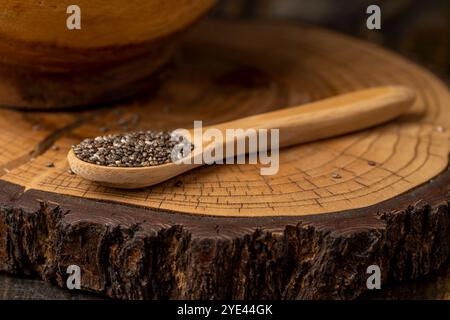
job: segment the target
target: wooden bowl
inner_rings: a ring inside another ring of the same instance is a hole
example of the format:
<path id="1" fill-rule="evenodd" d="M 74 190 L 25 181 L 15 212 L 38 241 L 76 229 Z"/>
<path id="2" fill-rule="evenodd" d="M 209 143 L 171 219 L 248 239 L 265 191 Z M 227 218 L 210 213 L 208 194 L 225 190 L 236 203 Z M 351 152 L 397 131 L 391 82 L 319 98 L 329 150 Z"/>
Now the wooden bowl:
<path id="1" fill-rule="evenodd" d="M 213 6 L 214 0 L 81 0 L 75 1 L 81 10 L 81 30 L 69 30 L 65 24 L 69 15 L 66 8 L 75 2 L 63 0 L 50 0 L 38 2 L 34 0 L 0 0 L 1 13 L 0 18 L 0 106 L 34 109 L 50 109 L 108 103 L 137 93 L 147 87 L 151 75 L 168 60 L 176 45 L 178 36 L 190 25 L 197 20 Z"/>

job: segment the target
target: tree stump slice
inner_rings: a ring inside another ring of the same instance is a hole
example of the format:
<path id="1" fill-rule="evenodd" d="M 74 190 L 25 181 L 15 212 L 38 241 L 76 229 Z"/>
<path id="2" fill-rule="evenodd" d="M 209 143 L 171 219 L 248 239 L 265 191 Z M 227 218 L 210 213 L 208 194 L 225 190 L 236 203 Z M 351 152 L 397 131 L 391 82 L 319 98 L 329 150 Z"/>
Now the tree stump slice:
<path id="1" fill-rule="evenodd" d="M 35 274 L 64 288 L 67 266 L 74 264 L 81 266 L 83 289 L 116 298 L 148 299 L 165 298 L 210 299 L 233 298 L 334 299 L 355 298 L 366 290 L 367 267 L 376 263 L 381 268 L 383 284 L 417 278 L 438 269 L 450 256 L 449 180 L 448 164 L 450 117 L 450 95 L 446 86 L 429 72 L 379 47 L 321 29 L 279 23 L 207 21 L 198 25 L 183 42 L 179 53 L 157 79 L 158 89 L 133 102 L 91 110 L 71 112 L 24 112 L 0 109 L 0 270 L 15 274 Z M 399 84 L 417 89 L 418 99 L 410 113 L 394 122 L 357 133 L 282 150 L 280 154 L 280 172 L 274 176 L 260 176 L 260 165 L 229 165 L 204 167 L 154 187 L 131 191 L 106 188 L 69 174 L 66 155 L 71 146 L 85 138 L 110 133 L 143 129 L 172 129 L 192 126 L 193 120 L 203 120 L 206 125 L 308 102 L 367 87 Z"/>

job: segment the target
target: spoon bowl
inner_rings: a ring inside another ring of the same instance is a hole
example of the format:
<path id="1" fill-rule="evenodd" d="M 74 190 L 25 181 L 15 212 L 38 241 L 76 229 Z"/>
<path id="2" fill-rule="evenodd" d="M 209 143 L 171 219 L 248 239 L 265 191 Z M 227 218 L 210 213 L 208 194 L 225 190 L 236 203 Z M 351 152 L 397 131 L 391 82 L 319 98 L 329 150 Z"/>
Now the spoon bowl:
<path id="1" fill-rule="evenodd" d="M 200 166 L 195 164 L 189 165 L 178 165 L 173 163 L 169 163 L 156 166 L 146 167 L 137 167 L 133 168 L 125 167 L 110 167 L 97 165 L 83 161 L 77 158 L 73 150 L 70 150 L 67 157 L 72 171 L 82 177 L 108 187 L 127 189 L 136 189 L 157 184 Z"/>

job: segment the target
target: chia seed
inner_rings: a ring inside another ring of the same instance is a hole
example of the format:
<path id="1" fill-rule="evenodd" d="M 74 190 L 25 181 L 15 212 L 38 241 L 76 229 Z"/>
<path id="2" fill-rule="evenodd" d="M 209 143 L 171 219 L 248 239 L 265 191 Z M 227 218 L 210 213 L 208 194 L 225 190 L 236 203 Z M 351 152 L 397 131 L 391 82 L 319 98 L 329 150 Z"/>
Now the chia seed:
<path id="1" fill-rule="evenodd" d="M 178 180 L 177 182 L 176 180 L 175 187 L 179 187 L 183 186 L 183 182 L 180 180 Z"/>
<path id="2" fill-rule="evenodd" d="M 335 179 L 340 179 L 343 177 L 338 173 L 332 173 L 332 178 Z"/>
<path id="3" fill-rule="evenodd" d="M 441 133 L 445 132 L 445 128 L 441 126 L 437 126 L 436 129 L 437 132 Z"/>
<path id="4" fill-rule="evenodd" d="M 124 126 L 128 123 L 127 119 L 124 118 L 120 118 L 117 122 L 118 125 L 120 126 Z"/>
<path id="5" fill-rule="evenodd" d="M 117 116 L 121 116 L 123 113 L 123 111 L 119 109 L 114 109 L 113 112 L 113 114 Z"/>
<path id="6" fill-rule="evenodd" d="M 43 130 L 43 126 L 40 124 L 35 124 L 34 126 L 33 124 L 32 130 L 35 131 L 39 131 Z"/>
<path id="7" fill-rule="evenodd" d="M 172 162 L 172 149 L 182 141 L 172 138 L 171 132 L 163 131 L 140 131 L 126 134 L 100 136 L 93 139 L 86 139 L 79 144 L 72 147 L 75 154 L 80 160 L 97 165 L 113 167 L 147 167 L 160 165 Z M 194 146 L 191 145 L 191 151 Z"/>

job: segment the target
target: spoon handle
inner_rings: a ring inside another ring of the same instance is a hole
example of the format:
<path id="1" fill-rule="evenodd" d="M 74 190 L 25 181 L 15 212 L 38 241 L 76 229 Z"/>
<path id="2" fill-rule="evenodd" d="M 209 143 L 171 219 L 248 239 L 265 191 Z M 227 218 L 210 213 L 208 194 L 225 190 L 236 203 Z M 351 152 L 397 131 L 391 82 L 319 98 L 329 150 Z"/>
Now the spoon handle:
<path id="1" fill-rule="evenodd" d="M 386 86 L 362 90 L 337 96 L 308 104 L 256 115 L 212 126 L 224 132 L 227 129 L 280 129 L 280 148 L 293 145 L 336 136 L 371 127 L 391 120 L 405 113 L 415 101 L 416 95 L 414 91 L 406 87 L 400 86 Z"/>

